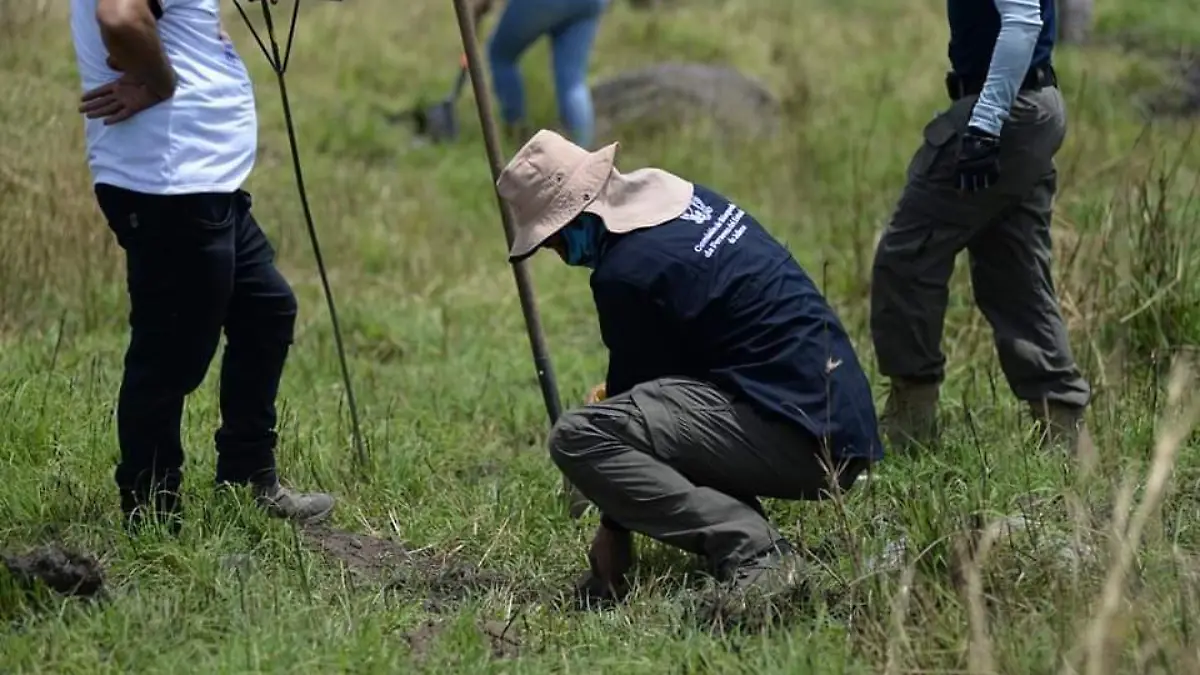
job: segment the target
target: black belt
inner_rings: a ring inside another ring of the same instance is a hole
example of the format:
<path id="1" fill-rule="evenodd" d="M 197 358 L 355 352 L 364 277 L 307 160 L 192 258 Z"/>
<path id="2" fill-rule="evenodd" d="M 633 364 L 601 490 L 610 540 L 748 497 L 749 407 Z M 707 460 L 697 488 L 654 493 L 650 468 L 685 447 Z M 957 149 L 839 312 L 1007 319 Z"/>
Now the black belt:
<path id="1" fill-rule="evenodd" d="M 976 95 L 982 91 L 985 79 L 979 78 L 968 80 L 952 71 L 946 74 L 945 84 L 949 97 L 953 100 L 957 100 L 967 96 Z M 1019 90 L 1036 90 L 1049 86 L 1057 86 L 1058 83 L 1056 73 L 1051 65 L 1036 66 L 1028 72 L 1021 85 Z"/>

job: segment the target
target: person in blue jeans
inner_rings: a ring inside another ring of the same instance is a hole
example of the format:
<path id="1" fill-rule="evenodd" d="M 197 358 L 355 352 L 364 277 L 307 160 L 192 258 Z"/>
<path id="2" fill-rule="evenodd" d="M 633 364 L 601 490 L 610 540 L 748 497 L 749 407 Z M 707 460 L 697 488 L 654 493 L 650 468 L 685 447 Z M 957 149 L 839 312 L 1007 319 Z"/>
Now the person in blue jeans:
<path id="1" fill-rule="evenodd" d="M 525 126 L 526 109 L 523 85 L 518 62 L 523 53 L 539 38 L 545 35 L 551 39 L 554 78 L 559 116 L 570 139 L 582 147 L 591 147 L 594 141 L 594 113 L 590 90 L 586 81 L 590 55 L 598 31 L 600 19 L 610 0 L 509 0 L 488 41 L 487 50 L 494 88 L 503 121 L 510 133 L 519 133 L 523 142 L 528 134 L 520 132 Z M 476 5 L 476 16 L 480 17 L 491 8 L 492 0 L 480 0 Z"/>

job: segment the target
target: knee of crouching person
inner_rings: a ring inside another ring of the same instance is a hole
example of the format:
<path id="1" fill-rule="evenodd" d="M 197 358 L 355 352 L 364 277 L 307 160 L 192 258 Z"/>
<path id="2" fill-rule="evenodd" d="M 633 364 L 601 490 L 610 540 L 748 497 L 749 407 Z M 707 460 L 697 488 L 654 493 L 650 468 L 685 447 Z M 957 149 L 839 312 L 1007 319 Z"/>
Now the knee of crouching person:
<path id="1" fill-rule="evenodd" d="M 578 461 L 586 454 L 589 447 L 595 443 L 596 435 L 590 422 L 588 413 L 584 408 L 563 412 L 551 429 L 547 443 L 549 453 L 553 462 L 563 471 L 571 464 Z"/>

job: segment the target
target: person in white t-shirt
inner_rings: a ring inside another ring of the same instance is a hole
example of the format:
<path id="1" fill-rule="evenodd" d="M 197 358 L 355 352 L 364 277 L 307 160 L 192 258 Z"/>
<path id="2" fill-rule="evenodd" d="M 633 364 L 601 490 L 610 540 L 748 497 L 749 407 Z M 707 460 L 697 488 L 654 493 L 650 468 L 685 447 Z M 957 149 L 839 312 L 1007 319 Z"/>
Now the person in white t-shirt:
<path id="1" fill-rule="evenodd" d="M 179 430 L 185 397 L 201 385 L 224 331 L 227 340 L 220 372 L 221 427 L 215 432 L 217 486 L 248 485 L 258 504 L 273 515 L 308 522 L 325 519 L 335 506 L 330 494 L 297 492 L 281 486 L 276 471 L 276 396 L 293 334 L 298 304 L 291 288 L 274 264 L 274 251 L 251 212 L 251 197 L 241 188 L 254 166 L 257 142 L 255 99 L 246 67 L 221 27 L 219 0 L 71 0 L 71 26 L 83 93 L 79 110 L 85 117 L 87 156 L 100 209 L 126 256 L 131 331 L 118 403 L 118 433 L 121 456 L 115 475 L 127 524 L 133 526 L 155 513 L 177 531 L 182 511 L 178 494 L 184 456 Z"/>

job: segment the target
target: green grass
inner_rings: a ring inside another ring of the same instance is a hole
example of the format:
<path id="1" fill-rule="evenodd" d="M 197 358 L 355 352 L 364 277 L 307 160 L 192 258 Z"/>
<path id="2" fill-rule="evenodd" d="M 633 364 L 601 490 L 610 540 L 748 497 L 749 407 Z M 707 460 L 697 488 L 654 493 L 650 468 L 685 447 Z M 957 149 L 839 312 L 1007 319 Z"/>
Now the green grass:
<path id="1" fill-rule="evenodd" d="M 582 568 L 595 517 L 572 523 L 555 497 L 559 477 L 543 450 L 547 428 L 469 89 L 459 103 L 465 137 L 450 147 L 410 148 L 408 131 L 383 124 L 377 108 L 397 109 L 448 90 L 460 48 L 450 3 L 305 3 L 288 76 L 313 210 L 344 329 L 371 459 L 368 478 L 353 471 L 349 425 L 328 317 L 296 194 L 276 84 L 254 41 L 230 7 L 227 24 L 255 76 L 261 122 L 260 161 L 247 189 L 302 303 L 297 342 L 283 382 L 279 461 L 286 480 L 336 493 L 338 528 L 389 537 L 426 551 L 390 585 L 356 577 L 299 543 L 292 528 L 211 495 L 217 379 L 211 376 L 190 400 L 185 422 L 188 524 L 180 538 L 123 536 L 110 474 L 117 454 L 113 409 L 126 333 L 122 258 L 92 201 L 76 107 L 78 86 L 65 18 L 0 0 L 0 499 L 0 543 L 6 552 L 54 541 L 98 553 L 107 567 L 110 598 L 97 605 L 54 599 L 40 610 L 1 590 L 0 670 L 15 672 L 412 672 L 984 672 L 1041 673 L 1089 662 L 1092 672 L 1196 672 L 1198 661 L 1200 464 L 1191 442 L 1161 464 L 1174 470 L 1166 493 L 1148 481 L 1157 435 L 1170 428 L 1165 364 L 1200 340 L 1194 235 L 1198 162 L 1189 120 L 1143 120 L 1138 103 L 1165 84 L 1164 63 L 1102 45 L 1062 50 L 1057 57 L 1070 116 L 1056 216 L 1057 278 L 1077 355 L 1097 391 L 1089 421 L 1103 455 L 1089 477 L 1033 450 L 1023 413 L 1005 386 L 964 274 L 957 275 L 946 330 L 948 447 L 935 457 L 886 459 L 872 483 L 840 505 L 768 504 L 772 516 L 795 541 L 835 551 L 822 584 L 838 592 L 776 631 L 715 636 L 695 625 L 672 580 L 689 568 L 687 558 L 640 539 L 642 584 L 627 605 L 606 613 L 563 612 L 552 599 Z M 619 166 L 659 165 L 715 187 L 752 210 L 814 275 L 848 325 L 883 402 L 865 321 L 872 242 L 892 210 L 923 123 L 944 104 L 945 33 L 942 1 L 699 0 L 658 16 L 636 13 L 617 0 L 595 51 L 593 80 L 666 58 L 730 63 L 764 82 L 784 101 L 788 131 L 769 145 L 714 144 L 700 133 L 627 138 Z M 574 405 L 604 374 L 605 358 L 584 274 L 544 255 L 530 264 L 563 401 Z M 1200 12 L 1194 1 L 1109 0 L 1097 13 L 1098 24 L 1176 41 L 1193 39 Z M 1025 511 L 1036 525 L 1005 540 L 982 564 L 959 566 L 952 543 L 975 512 L 988 518 Z M 555 124 L 545 44 L 525 59 L 530 104 L 538 125 Z M 520 655 L 497 659 L 475 623 L 511 620 Z M 870 572 L 864 561 L 903 535 L 913 553 L 899 572 Z M 1140 538 L 1129 543 L 1120 524 L 1140 500 L 1162 498 Z M 1086 642 L 1111 572 L 1114 620 L 1100 622 L 1108 655 Z M 407 639 L 428 620 L 439 621 L 436 638 L 414 651 Z M 1090 547 L 1075 567 L 1062 553 L 1074 537 Z M 1135 553 L 1128 573 L 1118 565 L 1121 549 Z M 489 584 L 473 583 L 473 565 Z"/>
<path id="2" fill-rule="evenodd" d="M 1119 33 L 1151 40 L 1160 47 L 1170 49 L 1181 47 L 1194 48 L 1200 40 L 1200 28 L 1194 19 L 1200 12 L 1200 3 L 1195 0 L 1146 0 L 1137 3 L 1117 2 L 1096 2 L 1095 24 L 1099 34 Z"/>

